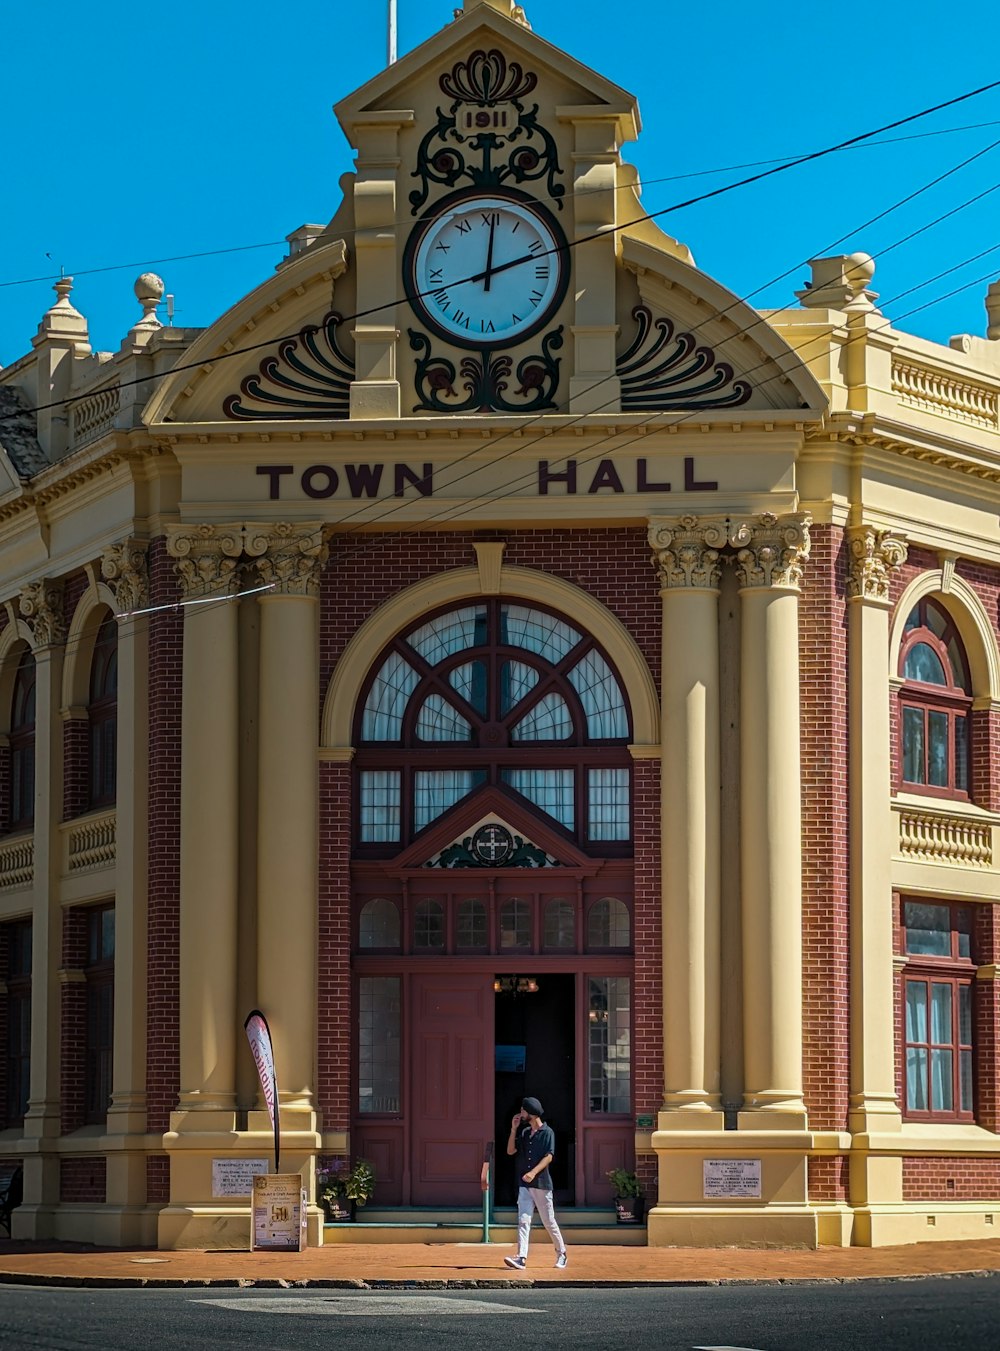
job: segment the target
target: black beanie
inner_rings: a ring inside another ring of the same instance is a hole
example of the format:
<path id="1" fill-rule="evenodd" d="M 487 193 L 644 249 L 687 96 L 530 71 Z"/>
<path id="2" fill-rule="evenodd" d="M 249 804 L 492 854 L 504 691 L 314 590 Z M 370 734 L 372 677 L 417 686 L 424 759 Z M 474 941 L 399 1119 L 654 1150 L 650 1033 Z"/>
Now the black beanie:
<path id="1" fill-rule="evenodd" d="M 544 1111 L 541 1104 L 537 1098 L 531 1097 L 525 1097 L 522 1101 L 522 1109 L 530 1115 L 544 1118 Z"/>

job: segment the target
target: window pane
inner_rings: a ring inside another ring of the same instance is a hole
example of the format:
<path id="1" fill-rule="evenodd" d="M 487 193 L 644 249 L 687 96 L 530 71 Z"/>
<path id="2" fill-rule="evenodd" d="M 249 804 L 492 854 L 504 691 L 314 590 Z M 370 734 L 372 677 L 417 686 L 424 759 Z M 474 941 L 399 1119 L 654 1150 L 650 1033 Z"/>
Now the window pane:
<path id="1" fill-rule="evenodd" d="M 432 666 L 455 654 L 470 648 L 482 645 L 486 640 L 486 609 L 481 607 L 467 607 L 438 617 L 408 636 L 407 642 Z"/>
<path id="2" fill-rule="evenodd" d="M 953 725 L 955 741 L 955 772 L 954 787 L 965 792 L 969 792 L 969 721 L 964 715 L 958 715 L 953 720 Z"/>
<path id="3" fill-rule="evenodd" d="M 924 774 L 924 710 L 903 706 L 903 777 L 906 782 L 921 784 L 925 781 Z"/>
<path id="4" fill-rule="evenodd" d="M 397 653 L 391 653 L 376 676 L 365 703 L 361 733 L 363 741 L 398 741 L 401 737 L 402 719 L 408 700 L 419 680 L 415 669 Z"/>
<path id="5" fill-rule="evenodd" d="M 907 1109 L 917 1111 L 924 1111 L 928 1110 L 926 1081 L 927 1075 L 927 1052 L 924 1048 L 908 1047 L 906 1054 Z"/>
<path id="6" fill-rule="evenodd" d="M 948 729 L 949 719 L 946 713 L 931 711 L 928 715 L 928 782 L 934 786 L 947 787 L 949 782 L 948 773 Z"/>
<path id="7" fill-rule="evenodd" d="M 931 1050 L 931 1110 L 935 1111 L 950 1112 L 954 1110 L 953 1084 L 953 1051 L 935 1048 Z"/>
<path id="8" fill-rule="evenodd" d="M 617 680 L 601 654 L 592 649 L 569 673 L 568 679 L 580 696 L 586 714 L 589 734 L 592 739 L 626 738 L 628 734 L 628 723 L 623 695 Z"/>
<path id="9" fill-rule="evenodd" d="M 448 703 L 438 693 L 433 693 L 426 699 L 419 712 L 416 728 L 416 735 L 424 741 L 445 742 L 470 742 L 472 738 L 472 729 L 470 724 L 453 706 Z"/>
<path id="10" fill-rule="evenodd" d="M 425 900 L 418 904 L 414 913 L 414 949 L 421 951 L 443 951 L 445 946 L 444 935 L 444 907 L 436 900 Z"/>
<path id="11" fill-rule="evenodd" d="M 487 945 L 487 921 L 485 903 L 477 897 L 461 901 L 458 908 L 456 937 L 457 947 L 464 949 L 485 949 Z"/>
<path id="12" fill-rule="evenodd" d="M 973 1112 L 973 1059 L 972 1052 L 964 1049 L 960 1054 L 960 1110 L 964 1112 Z"/>
<path id="13" fill-rule="evenodd" d="M 504 901 L 500 909 L 500 949 L 531 948 L 531 908 L 529 902 L 521 897 Z"/>
<path id="14" fill-rule="evenodd" d="M 420 831 L 486 780 L 485 772 L 472 770 L 451 770 L 447 771 L 417 771 L 414 776 L 414 831 Z"/>
<path id="15" fill-rule="evenodd" d="M 925 982 L 911 981 L 906 982 L 906 1041 L 911 1042 L 927 1043 L 927 988 Z"/>
<path id="16" fill-rule="evenodd" d="M 487 710 L 487 667 L 481 660 L 463 664 L 453 669 L 449 676 L 449 684 L 484 718 Z"/>
<path id="17" fill-rule="evenodd" d="M 963 984 L 958 987 L 959 1005 L 959 1029 L 958 1040 L 960 1045 L 970 1046 L 972 1042 L 972 989 L 971 984 Z"/>
<path id="18" fill-rule="evenodd" d="M 952 1018 L 952 992 L 953 986 L 949 983 L 933 982 L 931 989 L 932 994 L 931 1011 L 931 1041 L 938 1045 L 953 1043 Z"/>
<path id="19" fill-rule="evenodd" d="M 549 692 L 511 729 L 512 742 L 520 742 L 564 740 L 571 737 L 574 729 L 570 711 L 561 695 Z"/>
<path id="20" fill-rule="evenodd" d="M 552 899 L 547 902 L 544 914 L 544 944 L 547 948 L 570 949 L 575 948 L 575 911 L 572 902 L 561 899 Z"/>
<path id="21" fill-rule="evenodd" d="M 931 647 L 925 643 L 918 642 L 907 653 L 904 664 L 904 676 L 908 679 L 941 686 L 946 686 L 948 682 L 940 659 Z"/>
<path id="22" fill-rule="evenodd" d="M 541 657 L 554 664 L 559 662 L 580 640 L 581 635 L 567 624 L 541 611 L 519 606 L 504 606 L 501 610 L 501 642 L 516 647 L 520 647 Z"/>
<path id="23" fill-rule="evenodd" d="M 588 774 L 588 835 L 591 840 L 628 840 L 630 836 L 630 770 L 624 769 L 590 770 Z"/>
<path id="24" fill-rule="evenodd" d="M 359 923 L 359 947 L 364 948 L 388 948 L 395 949 L 400 946 L 400 921 L 398 908 L 394 903 L 386 899 L 379 898 L 366 903 L 361 912 Z"/>
<path id="25" fill-rule="evenodd" d="M 535 668 L 522 662 L 511 661 L 502 663 L 500 675 L 501 687 L 500 709 L 502 717 L 507 715 L 538 683 L 539 675 Z"/>
<path id="26" fill-rule="evenodd" d="M 956 685 L 968 694 L 972 693 L 969 675 L 964 653 L 957 637 L 953 634 L 947 645 L 948 655 L 952 666 L 953 680 Z"/>
<path id="27" fill-rule="evenodd" d="M 362 977 L 359 981 L 359 1111 L 363 1113 L 395 1113 L 399 1112 L 400 1056 L 400 982 L 398 977 Z"/>
<path id="28" fill-rule="evenodd" d="M 573 770 L 554 770 L 512 769 L 502 771 L 502 780 L 568 829 L 572 829 L 575 822 Z"/>
<path id="29" fill-rule="evenodd" d="M 948 906 L 906 902 L 903 909 L 907 953 L 917 955 L 951 956 L 951 914 Z"/>
<path id="30" fill-rule="evenodd" d="M 588 1103 L 591 1113 L 628 1113 L 631 1109 L 630 1024 L 630 980 L 621 976 L 589 979 L 588 1019 Z"/>
<path id="31" fill-rule="evenodd" d="M 398 771 L 363 771 L 360 776 L 360 839 L 367 842 L 398 841 L 400 837 L 400 775 Z"/>
<path id="32" fill-rule="evenodd" d="M 921 627 L 922 623 L 920 615 L 920 608 L 918 604 L 910 611 L 905 622 L 904 632 L 908 632 L 915 628 Z"/>
<path id="33" fill-rule="evenodd" d="M 630 915 L 627 907 L 621 900 L 613 898 L 603 898 L 592 905 L 589 911 L 587 925 L 587 948 L 628 948 L 630 944 Z"/>

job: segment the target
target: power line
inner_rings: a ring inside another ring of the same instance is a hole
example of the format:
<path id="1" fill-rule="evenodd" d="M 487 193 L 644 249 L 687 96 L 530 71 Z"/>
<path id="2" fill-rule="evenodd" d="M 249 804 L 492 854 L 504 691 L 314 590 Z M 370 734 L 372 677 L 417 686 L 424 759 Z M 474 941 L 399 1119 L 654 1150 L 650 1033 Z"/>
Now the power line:
<path id="1" fill-rule="evenodd" d="M 74 278 L 99 275 L 136 268 L 159 266 L 168 263 L 190 261 L 282 246 L 288 243 L 287 238 L 240 245 L 234 245 L 176 255 L 149 257 L 130 262 L 86 268 L 67 268 L 66 273 Z M 795 157 L 789 155 L 651 178 L 641 177 L 638 186 L 644 189 L 651 186 L 778 164 Z M 1000 120 L 994 120 L 850 145 L 844 146 L 845 150 L 867 149 L 1000 126 Z M 62 279 L 53 273 L 31 277 L 0 281 L 0 289 L 51 282 Z M 558 199 L 562 201 L 608 191 L 603 188 L 584 188 L 561 193 Z M 610 190 L 616 192 L 633 192 L 636 184 L 623 183 Z M 357 233 L 360 226 L 341 230 L 337 237 L 347 238 Z M 405 226 L 413 221 L 411 216 L 388 223 L 393 226 Z M 538 201 L 556 201 L 550 194 L 537 194 Z"/>
<path id="2" fill-rule="evenodd" d="M 868 140 L 888 130 L 907 124 L 1000 86 L 998 80 L 861 134 L 742 179 L 599 231 L 577 238 L 555 248 L 513 259 L 493 269 L 494 275 L 528 264 L 536 264 L 540 258 L 563 252 L 656 219 L 774 176 L 780 173 Z M 121 389 L 141 384 L 149 384 L 173 374 L 195 369 L 257 351 L 300 336 L 295 332 L 270 338 L 193 362 L 179 363 L 158 377 L 139 377 L 118 383 Z M 342 317 L 342 322 L 353 322 L 433 293 L 433 287 L 421 292 L 407 293 L 391 301 Z M 38 406 L 28 411 L 39 412 L 69 405 L 89 396 L 91 390 Z M 471 276 L 451 283 L 453 288 L 471 283 L 477 277 Z"/>

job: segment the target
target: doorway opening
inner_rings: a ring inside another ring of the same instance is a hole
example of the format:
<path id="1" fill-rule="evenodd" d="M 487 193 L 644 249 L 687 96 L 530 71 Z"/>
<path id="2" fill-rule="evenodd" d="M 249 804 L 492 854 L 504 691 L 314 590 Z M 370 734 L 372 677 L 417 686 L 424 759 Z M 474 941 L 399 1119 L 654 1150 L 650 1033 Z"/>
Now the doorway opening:
<path id="1" fill-rule="evenodd" d="M 572 973 L 538 974 L 528 979 L 505 974 L 496 977 L 494 984 L 501 987 L 495 994 L 495 1136 L 498 1151 L 494 1166 L 496 1206 L 515 1206 L 517 1189 L 513 1159 L 505 1154 L 512 1119 L 526 1094 L 539 1098 L 545 1110 L 545 1119 L 555 1133 L 556 1149 L 551 1170 L 555 1204 L 565 1206 L 575 1203 L 576 1108 L 575 1057 L 575 977 Z"/>

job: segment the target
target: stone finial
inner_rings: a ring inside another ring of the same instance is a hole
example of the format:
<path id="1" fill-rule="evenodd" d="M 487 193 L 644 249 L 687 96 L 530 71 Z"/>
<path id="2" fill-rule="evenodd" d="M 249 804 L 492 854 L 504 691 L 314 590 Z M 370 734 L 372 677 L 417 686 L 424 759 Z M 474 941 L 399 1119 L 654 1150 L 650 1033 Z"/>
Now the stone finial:
<path id="1" fill-rule="evenodd" d="M 985 301 L 988 318 L 987 338 L 992 341 L 1000 341 L 1000 280 L 990 284 Z"/>
<path id="2" fill-rule="evenodd" d="M 56 281 L 53 288 L 57 295 L 57 300 L 42 317 L 39 326 L 36 341 L 56 337 L 88 340 L 88 331 L 87 320 L 72 304 L 69 298 L 73 287 L 73 277 L 65 276 Z"/>
<path id="3" fill-rule="evenodd" d="M 812 277 L 803 290 L 795 293 L 803 307 L 848 310 L 852 312 L 873 311 L 878 295 L 868 289 L 875 270 L 875 262 L 868 253 L 859 252 L 848 255 L 839 255 L 811 260 Z"/>
<path id="4" fill-rule="evenodd" d="M 142 340 L 163 326 L 157 316 L 156 311 L 164 293 L 165 287 L 163 280 L 156 274 L 150 272 L 139 275 L 134 284 L 134 291 L 143 311 L 142 318 L 130 329 L 128 337 L 133 341 Z"/>
<path id="5" fill-rule="evenodd" d="M 484 6 L 499 12 L 521 26 L 530 29 L 530 25 L 526 17 L 523 6 L 514 2 L 514 0 L 463 0 L 462 8 L 453 10 L 455 18 L 461 17 L 462 13 L 467 13 Z"/>

